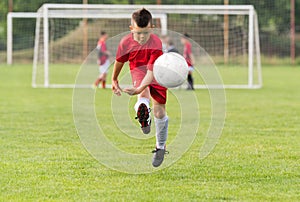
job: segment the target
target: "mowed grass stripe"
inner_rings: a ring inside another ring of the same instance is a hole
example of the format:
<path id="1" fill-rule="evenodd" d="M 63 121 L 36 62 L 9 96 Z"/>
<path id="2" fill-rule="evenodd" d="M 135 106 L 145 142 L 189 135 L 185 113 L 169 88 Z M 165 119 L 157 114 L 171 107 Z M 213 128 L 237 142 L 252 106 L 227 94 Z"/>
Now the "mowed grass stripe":
<path id="1" fill-rule="evenodd" d="M 55 201 L 121 201 L 152 201 L 227 200 L 250 201 L 299 201 L 300 179 L 300 150 L 299 145 L 300 117 L 299 68 L 277 66 L 263 68 L 264 82 L 264 88 L 259 90 L 226 90 L 227 106 L 227 113 L 225 126 L 221 137 L 214 151 L 205 160 L 199 160 L 199 153 L 209 121 L 210 106 L 207 92 L 203 90 L 196 91 L 200 103 L 201 121 L 198 136 L 188 152 L 177 162 L 173 166 L 153 174 L 131 175 L 110 170 L 91 157 L 82 145 L 76 133 L 72 115 L 72 89 L 32 89 L 30 85 L 31 81 L 31 65 L 15 65 L 11 67 L 0 65 L 0 74 L 0 197 L 0 201 L 34 201 L 38 200 Z M 110 90 L 98 90 L 96 107 L 105 106 L 106 102 L 100 97 L 110 97 Z M 168 103 L 171 115 L 177 116 L 176 109 L 172 108 L 172 103 Z M 152 148 L 151 140 L 144 145 L 146 150 Z M 169 99 L 176 106 L 176 99 Z M 129 151 L 135 148 L 127 148 L 123 145 Z M 98 117 L 102 116 L 99 110 Z"/>

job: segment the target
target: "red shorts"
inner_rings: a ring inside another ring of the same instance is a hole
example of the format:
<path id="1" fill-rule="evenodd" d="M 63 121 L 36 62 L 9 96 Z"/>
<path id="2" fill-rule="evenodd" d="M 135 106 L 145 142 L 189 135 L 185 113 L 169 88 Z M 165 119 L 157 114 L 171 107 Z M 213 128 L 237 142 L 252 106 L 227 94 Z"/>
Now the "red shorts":
<path id="1" fill-rule="evenodd" d="M 167 88 L 164 87 L 159 85 L 156 81 L 153 81 L 149 86 L 150 93 L 151 97 L 159 103 L 162 104 L 166 104 L 167 96 Z M 134 88 L 135 87 L 139 87 L 141 83 L 145 76 L 145 73 L 146 72 L 137 70 L 138 71 L 132 70 L 131 71 L 131 75 Z"/>

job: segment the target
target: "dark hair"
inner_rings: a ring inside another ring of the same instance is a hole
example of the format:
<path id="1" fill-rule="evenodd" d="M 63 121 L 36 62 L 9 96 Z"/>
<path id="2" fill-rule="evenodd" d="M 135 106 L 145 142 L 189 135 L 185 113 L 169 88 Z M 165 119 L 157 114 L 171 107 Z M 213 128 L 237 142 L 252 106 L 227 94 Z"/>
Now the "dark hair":
<path id="1" fill-rule="evenodd" d="M 106 35 L 107 33 L 105 31 L 101 31 L 100 34 L 102 36 Z"/>
<path id="2" fill-rule="evenodd" d="M 150 12 L 144 8 L 141 9 L 136 11 L 132 14 L 132 19 L 136 22 L 137 26 L 142 28 L 147 27 L 147 26 L 149 23 L 149 21 L 151 25 L 152 23 L 152 16 Z"/>
<path id="3" fill-rule="evenodd" d="M 190 35 L 188 33 L 184 33 L 184 37 L 186 38 L 190 38 Z"/>

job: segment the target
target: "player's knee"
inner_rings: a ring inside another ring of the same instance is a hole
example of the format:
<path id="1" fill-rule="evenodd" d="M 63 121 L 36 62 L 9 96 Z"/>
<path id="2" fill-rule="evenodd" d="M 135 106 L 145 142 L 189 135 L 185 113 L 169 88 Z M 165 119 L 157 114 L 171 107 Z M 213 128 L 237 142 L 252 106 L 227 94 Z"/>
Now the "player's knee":
<path id="1" fill-rule="evenodd" d="M 159 119 L 163 118 L 165 115 L 165 110 L 164 106 L 160 105 L 155 105 L 154 108 L 154 116 Z"/>
<path id="2" fill-rule="evenodd" d="M 148 88 L 147 88 L 143 90 L 142 93 L 139 94 L 139 97 L 143 97 L 149 99 L 150 99 L 150 92 Z"/>

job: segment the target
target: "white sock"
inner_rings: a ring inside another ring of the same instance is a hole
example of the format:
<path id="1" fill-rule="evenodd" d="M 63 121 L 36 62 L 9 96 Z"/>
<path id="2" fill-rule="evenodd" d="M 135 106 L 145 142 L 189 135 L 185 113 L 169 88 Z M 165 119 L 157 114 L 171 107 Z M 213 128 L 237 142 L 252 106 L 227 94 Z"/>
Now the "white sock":
<path id="1" fill-rule="evenodd" d="M 156 129 L 156 145 L 157 149 L 164 149 L 165 147 L 168 135 L 168 117 L 167 115 L 161 119 L 155 118 L 154 118 Z"/>
<path id="2" fill-rule="evenodd" d="M 134 106 L 135 111 L 137 112 L 138 110 L 139 105 L 142 103 L 144 103 L 147 107 L 149 110 L 150 106 L 150 100 L 149 99 L 144 97 L 140 97 L 140 99 L 139 97 L 135 105 Z"/>

